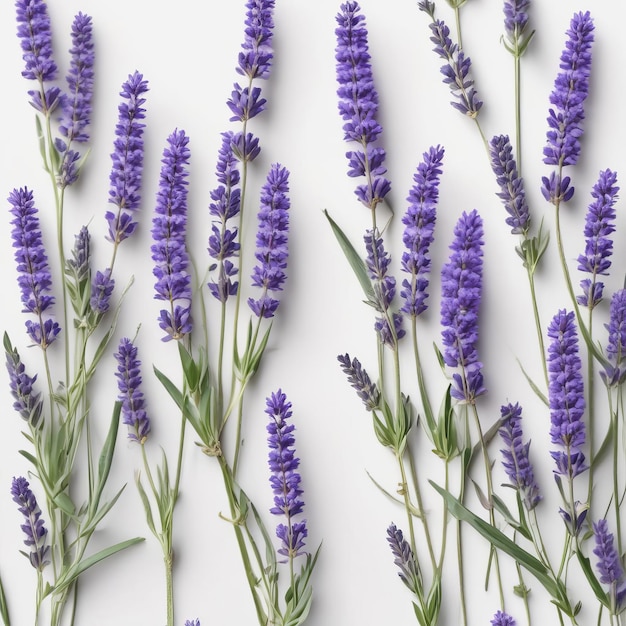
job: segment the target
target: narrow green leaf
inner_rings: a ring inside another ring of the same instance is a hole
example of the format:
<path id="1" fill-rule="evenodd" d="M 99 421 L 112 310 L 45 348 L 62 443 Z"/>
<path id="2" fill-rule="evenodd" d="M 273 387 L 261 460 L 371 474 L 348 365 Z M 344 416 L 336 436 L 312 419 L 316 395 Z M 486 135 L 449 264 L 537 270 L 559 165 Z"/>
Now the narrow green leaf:
<path id="1" fill-rule="evenodd" d="M 518 363 L 523 374 L 530 386 L 533 391 L 542 402 L 547 406 L 549 406 L 548 398 L 546 396 L 539 388 L 537 384 L 534 382 L 530 376 L 525 370 L 518 358 Z"/>
<path id="2" fill-rule="evenodd" d="M 151 531 L 155 537 L 159 538 L 159 534 L 157 533 L 152 512 L 152 508 L 146 492 L 141 482 L 139 473 L 137 473 L 135 480 L 144 509 L 148 526 Z"/>
<path id="3" fill-rule="evenodd" d="M 589 583 L 591 588 L 599 601 L 610 610 L 611 606 L 609 596 L 605 591 L 593 572 L 589 558 L 583 555 L 580 550 L 575 550 L 582 569 Z"/>
<path id="4" fill-rule="evenodd" d="M 7 601 L 2 582 L 0 577 L 0 615 L 2 619 L 5 626 L 10 626 L 10 621 Z"/>
<path id="5" fill-rule="evenodd" d="M 95 496 L 90 503 L 93 507 L 97 508 L 101 496 L 110 472 L 111 466 L 116 444 L 119 425 L 119 421 L 122 406 L 121 402 L 116 401 L 114 407 L 108 432 L 99 457 L 97 484 Z"/>
<path id="6" fill-rule="evenodd" d="M 115 504 L 124 490 L 125 488 L 125 484 L 110 501 L 106 502 L 99 508 L 81 531 L 80 536 L 84 537 L 93 532 L 101 521 L 112 508 Z"/>

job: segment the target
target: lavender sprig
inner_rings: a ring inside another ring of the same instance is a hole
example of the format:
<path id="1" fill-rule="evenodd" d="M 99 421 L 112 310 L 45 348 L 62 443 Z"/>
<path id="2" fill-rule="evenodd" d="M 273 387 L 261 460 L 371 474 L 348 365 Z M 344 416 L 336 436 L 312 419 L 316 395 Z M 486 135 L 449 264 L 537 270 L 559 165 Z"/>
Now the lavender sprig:
<path id="1" fill-rule="evenodd" d="M 584 295 L 577 297 L 578 303 L 592 309 L 602 300 L 604 283 L 596 280 L 598 275 L 606 275 L 611 264 L 610 258 L 613 250 L 613 241 L 610 236 L 615 230 L 614 222 L 616 217 L 614 206 L 617 200 L 617 193 L 620 187 L 616 186 L 617 174 L 608 169 L 601 172 L 598 180 L 591 191 L 594 201 L 589 205 L 584 229 L 585 241 L 585 253 L 578 256 L 578 269 L 593 276 L 589 279 L 583 279 L 580 284 Z"/>
<path id="2" fill-rule="evenodd" d="M 423 160 L 419 165 L 413 178 L 415 183 L 410 191 L 407 199 L 409 205 L 402 221 L 405 226 L 403 240 L 406 250 L 403 254 L 401 264 L 403 270 L 412 278 L 403 280 L 400 295 L 404 300 L 401 310 L 408 315 L 416 317 L 427 309 L 426 301 L 427 297 L 428 277 L 431 267 L 429 248 L 433 241 L 436 218 L 436 211 L 439 195 L 439 182 L 444 149 L 436 145 L 423 154 Z"/>
<path id="3" fill-rule="evenodd" d="M 25 188 L 12 190 L 8 198 L 14 218 L 11 222 L 13 228 L 12 232 L 13 246 L 16 250 L 14 255 L 17 264 L 18 280 L 24 312 L 31 313 L 38 319 L 34 322 L 29 319 L 26 323 L 27 333 L 35 345 L 39 345 L 44 350 L 54 341 L 61 330 L 57 322 L 43 314 L 54 304 L 54 297 L 51 293 L 52 279 L 42 239 L 37 210 L 34 203 L 33 192 Z"/>
<path id="4" fill-rule="evenodd" d="M 526 31 L 529 21 L 528 10 L 530 6 L 530 0 L 505 0 L 503 9 L 504 13 L 504 25 L 506 37 L 505 46 L 515 57 L 521 56 L 525 50 L 530 40 L 534 34 L 534 30 L 526 36 Z"/>
<path id="5" fill-rule="evenodd" d="M 396 525 L 392 523 L 387 530 L 387 539 L 394 558 L 394 564 L 399 568 L 398 575 L 402 581 L 416 596 L 421 597 L 423 593 L 422 588 L 422 578 L 420 569 L 414 554 L 409 544 L 404 538 L 402 530 L 398 529 Z"/>
<path id="6" fill-rule="evenodd" d="M 351 360 L 347 352 L 345 355 L 338 355 L 337 360 L 339 361 L 342 371 L 347 375 L 349 384 L 356 390 L 359 397 L 363 402 L 368 411 L 373 411 L 379 407 L 380 399 L 380 392 L 376 384 L 372 382 L 367 372 L 363 369 L 361 364 L 358 359 L 354 358 Z"/>
<path id="7" fill-rule="evenodd" d="M 608 333 L 608 340 L 606 351 L 608 357 L 609 363 L 605 364 L 605 370 L 599 374 L 608 386 L 620 384 L 623 382 L 626 375 L 626 369 L 623 367 L 626 360 L 626 289 L 620 289 L 615 292 L 611 298 L 609 324 L 607 325 Z"/>
<path id="8" fill-rule="evenodd" d="M 494 615 L 493 619 L 489 622 L 493 626 L 516 626 L 515 620 L 508 614 L 501 611 L 497 611 Z"/>
<path id="9" fill-rule="evenodd" d="M 484 394 L 486 390 L 483 385 L 482 364 L 479 360 L 477 352 L 478 332 L 478 313 L 482 294 L 483 240 L 483 228 L 481 216 L 475 210 L 468 214 L 464 212 L 455 227 L 453 243 L 449 246 L 452 251 L 448 261 L 442 269 L 441 323 L 443 327 L 442 336 L 444 347 L 444 361 L 449 367 L 460 368 L 461 373 L 453 373 L 452 397 L 472 404 L 478 396 Z"/>
<path id="10" fill-rule="evenodd" d="M 157 280 L 155 284 L 155 299 L 169 302 L 169 309 L 160 310 L 159 325 L 166 333 L 162 341 L 177 340 L 190 333 L 192 328 L 191 311 L 191 278 L 188 270 L 189 260 L 186 247 L 187 203 L 187 169 L 190 153 L 187 146 L 189 140 L 184 131 L 175 130 L 167 139 L 167 145 L 164 149 L 152 233 L 154 243 L 151 248 L 153 260 L 155 264 L 153 272 Z"/>
<path id="11" fill-rule="evenodd" d="M 41 517 L 42 513 L 27 480 L 23 477 L 13 477 L 11 489 L 12 500 L 18 504 L 18 509 L 25 519 L 25 523 L 20 526 L 26 536 L 24 543 L 30 550 L 28 557 L 31 564 L 37 570 L 42 571 L 49 562 L 47 558 L 49 551 L 46 538 L 48 532 Z"/>
<path id="12" fill-rule="evenodd" d="M 385 197 L 391 189 L 390 183 L 383 175 L 387 172 L 384 164 L 385 150 L 374 145 L 383 129 L 376 118 L 378 111 L 378 96 L 374 85 L 367 38 L 367 29 L 364 16 L 360 13 L 361 9 L 357 2 L 351 1 L 341 5 L 340 12 L 336 17 L 338 26 L 335 31 L 337 42 L 335 59 L 338 86 L 339 111 L 345 123 L 343 127 L 345 140 L 359 143 L 362 149 L 346 152 L 350 168 L 347 174 L 352 177 L 366 177 L 366 183 L 357 186 L 356 195 L 365 206 L 373 210 Z"/>
<path id="13" fill-rule="evenodd" d="M 261 193 L 255 256 L 258 262 L 252 273 L 252 286 L 262 288 L 262 294 L 258 299 L 248 298 L 248 304 L 255 315 L 260 318 L 270 318 L 274 316 L 280 301 L 268 294 L 282 290 L 286 277 L 285 270 L 287 266 L 289 214 L 290 203 L 288 195 L 289 187 L 289 171 L 278 163 L 271 166 Z"/>
<path id="14" fill-rule="evenodd" d="M 614 545 L 614 536 L 608 529 L 608 524 L 604 518 L 593 524 L 595 543 L 593 552 L 598 558 L 596 566 L 600 576 L 600 582 L 609 586 L 609 607 L 612 615 L 616 615 L 622 612 L 626 607 L 626 578 L 620 556 Z"/>
<path id="15" fill-rule="evenodd" d="M 120 95 L 123 99 L 118 108 L 118 120 L 115 131 L 114 150 L 111 155 L 112 165 L 110 180 L 109 202 L 116 207 L 116 211 L 106 211 L 105 218 L 108 224 L 108 239 L 117 245 L 133 233 L 137 224 L 132 215 L 139 208 L 144 152 L 143 132 L 145 124 L 139 121 L 145 119 L 145 110 L 142 106 L 145 102 L 144 94 L 148 91 L 148 84 L 139 72 L 135 72 L 123 83 Z"/>
<path id="16" fill-rule="evenodd" d="M 239 54 L 237 72 L 251 80 L 257 78 L 268 79 L 273 56 L 272 47 L 274 0 L 248 0 L 246 4 L 245 35 L 242 50 Z"/>

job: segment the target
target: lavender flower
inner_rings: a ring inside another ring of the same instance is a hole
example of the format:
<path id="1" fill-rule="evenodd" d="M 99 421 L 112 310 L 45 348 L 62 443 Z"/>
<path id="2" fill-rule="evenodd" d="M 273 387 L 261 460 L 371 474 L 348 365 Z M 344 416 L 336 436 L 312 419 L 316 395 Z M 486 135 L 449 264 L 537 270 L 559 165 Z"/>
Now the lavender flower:
<path id="1" fill-rule="evenodd" d="M 523 179 L 519 176 L 509 137 L 504 135 L 493 137 L 489 144 L 491 165 L 500 189 L 496 195 L 501 199 L 509 216 L 505 221 L 511 228 L 511 233 L 526 235 L 530 224 L 530 214 L 525 195 Z"/>
<path id="2" fill-rule="evenodd" d="M 271 166 L 261 194 L 255 257 L 259 263 L 254 267 L 252 275 L 252 285 L 263 289 L 260 299 L 249 298 L 248 303 L 254 314 L 261 318 L 273 318 L 280 301 L 270 296 L 268 292 L 282 291 L 286 277 L 285 270 L 287 266 L 288 250 L 289 203 L 288 191 L 289 171 L 278 163 Z"/>
<path id="3" fill-rule="evenodd" d="M 453 373 L 452 396 L 460 400 L 473 403 L 476 397 L 487 392 L 483 385 L 482 364 L 478 359 L 476 346 L 478 341 L 478 315 L 482 290 L 482 266 L 483 227 L 480 215 L 475 210 L 468 214 L 464 212 L 454 228 L 454 240 L 450 247 L 452 251 L 448 261 L 442 269 L 442 293 L 441 310 L 442 336 L 444 347 L 444 362 L 452 368 L 460 368 L 461 373 Z"/>
<path id="4" fill-rule="evenodd" d="M 222 144 L 218 154 L 218 160 L 216 170 L 217 179 L 220 185 L 210 193 L 212 201 L 209 206 L 209 211 L 211 215 L 217 218 L 212 225 L 212 233 L 208 241 L 208 249 L 210 256 L 218 261 L 218 282 L 212 281 L 208 284 L 209 289 L 213 296 L 221 302 L 225 302 L 229 296 L 236 295 L 238 288 L 238 281 L 233 281 L 232 277 L 237 275 L 238 269 L 231 260 L 239 255 L 240 245 L 237 240 L 238 232 L 237 227 L 228 228 L 228 221 L 237 216 L 240 212 L 241 190 L 238 186 L 240 181 L 240 175 L 237 166 L 237 161 L 233 153 L 232 142 L 234 133 L 228 132 L 222 134 Z"/>
<path id="5" fill-rule="evenodd" d="M 26 324 L 27 332 L 34 344 L 39 345 L 44 349 L 52 343 L 60 331 L 59 325 L 50 318 L 44 320 L 44 314 L 54 302 L 54 298 L 50 293 L 52 282 L 41 234 L 37 210 L 34 204 L 33 192 L 25 188 L 12 190 L 8 198 L 14 218 L 11 223 L 14 227 L 12 231 L 13 245 L 16 250 L 14 255 L 17 264 L 18 282 L 21 292 L 21 299 L 24 306 L 23 312 L 30 312 L 38 318 L 36 322 L 28 320 Z"/>
<path id="6" fill-rule="evenodd" d="M 600 575 L 600 582 L 610 586 L 609 596 L 611 605 L 611 614 L 619 614 L 626 606 L 626 580 L 620 557 L 614 545 L 614 538 L 613 534 L 609 532 L 607 522 L 604 518 L 593 524 L 596 548 L 592 551 L 598 558 L 597 565 L 597 569 Z"/>
<path id="7" fill-rule="evenodd" d="M 5 342 L 6 364 L 9 376 L 9 384 L 12 395 L 14 399 L 13 407 L 20 415 L 33 429 L 39 426 L 43 408 L 43 402 L 41 398 L 41 393 L 34 392 L 34 385 L 37 379 L 37 375 L 31 376 L 28 375 L 17 349 L 13 348 L 8 341 L 8 337 L 5 334 Z"/>
<path id="8" fill-rule="evenodd" d="M 235 157 L 242 162 L 252 162 L 260 153 L 259 140 L 251 133 L 245 133 L 240 132 L 233 135 L 231 142 L 232 151 Z"/>
<path id="9" fill-rule="evenodd" d="M 576 164 L 580 153 L 580 138 L 583 132 L 582 125 L 584 118 L 584 102 L 588 94 L 591 63 L 594 25 L 589 12 L 578 12 L 571 18 L 570 27 L 566 33 L 568 38 L 560 60 L 561 71 L 556 78 L 550 100 L 554 108 L 549 109 L 547 143 L 543 151 L 545 164 L 558 166 L 559 172 L 549 178 L 543 177 L 542 193 L 547 200 L 555 204 L 569 200 L 574 192 L 574 188 L 568 189 L 569 177 L 561 178 L 560 169 L 564 166 Z"/>
<path id="10" fill-rule="evenodd" d="M 578 536 L 579 533 L 587 516 L 589 509 L 589 504 L 584 504 L 577 500 L 574 503 L 572 510 L 571 506 L 569 511 L 559 508 L 559 512 L 564 522 L 569 533 L 574 537 Z"/>
<path id="11" fill-rule="evenodd" d="M 256 78 L 267 79 L 269 75 L 273 56 L 271 47 L 272 39 L 274 0 L 248 0 L 246 4 L 245 37 L 242 47 L 242 52 L 239 52 L 237 72 L 242 75 L 248 77 L 251 81 Z"/>
<path id="12" fill-rule="evenodd" d="M 626 358 L 626 289 L 620 289 L 614 293 L 611 299 L 610 310 L 610 320 L 607 326 L 608 332 L 608 344 L 606 350 L 608 356 L 609 362 L 604 364 L 604 371 L 599 373 L 608 387 L 622 383 L 626 374 L 624 367 L 624 362 Z"/>
<path id="13" fill-rule="evenodd" d="M 188 620 L 185 622 L 185 626 L 200 626 L 200 622 L 199 619 L 195 619 L 197 620 Z"/>
<path id="14" fill-rule="evenodd" d="M 46 560 L 49 551 L 49 547 L 46 543 L 47 530 L 41 517 L 41 511 L 27 480 L 23 477 L 13 478 L 12 482 L 11 491 L 12 498 L 18 505 L 18 509 L 25 519 L 25 523 L 20 526 L 26 536 L 24 544 L 30 548 L 29 560 L 32 566 L 36 569 L 40 571 L 50 562 Z"/>
<path id="15" fill-rule="evenodd" d="M 235 83 L 231 96 L 227 101 L 227 105 L 234 115 L 228 121 L 238 121 L 245 122 L 259 114 L 265 109 L 266 99 L 261 97 L 261 89 L 257 87 L 250 89 L 247 87 L 243 88 L 237 83 Z"/>
<path id="16" fill-rule="evenodd" d="M 551 426 L 550 431 L 552 443 L 563 447 L 565 451 L 553 451 L 551 454 L 557 465 L 556 473 L 567 476 L 571 479 L 587 469 L 584 455 L 581 449 L 585 442 L 585 425 L 583 419 L 585 408 L 583 381 L 581 371 L 581 362 L 578 352 L 578 340 L 575 325 L 574 313 L 560 310 L 553 318 L 548 328 L 548 337 L 552 340 L 548 350 L 549 392 L 549 404 L 551 415 Z"/>
<path id="17" fill-rule="evenodd" d="M 152 232 L 154 242 L 151 248 L 153 260 L 155 264 L 153 272 L 157 280 L 155 284 L 155 299 L 169 302 L 169 310 L 164 309 L 160 311 L 159 326 L 167 333 L 163 340 L 180 339 L 191 332 L 191 279 L 188 269 L 189 262 L 186 246 L 187 202 L 187 167 L 189 160 L 188 138 L 183 131 L 176 130 L 168 137 L 167 146 L 164 150 Z"/>
<path id="18" fill-rule="evenodd" d="M 141 363 L 137 356 L 138 352 L 137 347 L 127 338 L 123 338 L 120 342 L 118 352 L 114 354 L 118 364 L 115 376 L 118 380 L 118 386 L 119 392 L 118 399 L 122 404 L 122 411 L 123 423 L 129 426 L 129 439 L 143 445 L 147 439 L 150 429 L 150 420 L 145 409 L 144 393 L 140 390 L 142 379 L 140 368 Z"/>
<path id="19" fill-rule="evenodd" d="M 359 185 L 355 192 L 360 201 L 369 208 L 375 208 L 377 204 L 383 200 L 391 188 L 390 182 L 382 176 L 387 172 L 384 166 L 385 150 L 373 146 L 383 129 L 376 119 L 378 108 L 378 95 L 375 89 L 369 55 L 365 19 L 357 2 L 351 1 L 342 4 L 336 20 L 339 25 L 335 32 L 337 38 L 336 57 L 336 66 L 338 87 L 339 111 L 345 123 L 343 127 L 345 140 L 360 143 L 362 150 L 346 152 L 350 167 L 348 175 L 352 177 L 367 177 L 369 183 Z"/>
<path id="20" fill-rule="evenodd" d="M 387 539 L 394 557 L 394 563 L 399 569 L 398 574 L 403 583 L 414 593 L 420 597 L 422 593 L 422 582 L 420 569 L 414 554 L 409 544 L 404 538 L 402 531 L 392 523 L 387 530 Z"/>
<path id="21" fill-rule="evenodd" d="M 507 48 L 514 53 L 521 54 L 520 49 L 524 47 L 529 41 L 532 34 L 525 40 L 522 39 L 527 26 L 529 18 L 527 12 L 530 5 L 530 0 L 504 0 L 504 25 L 507 38 L 510 44 Z"/>
<path id="22" fill-rule="evenodd" d="M 601 172 L 598 180 L 590 193 L 595 200 L 588 207 L 584 232 L 586 240 L 585 253 L 578 256 L 578 270 L 592 274 L 592 278 L 581 280 L 582 295 L 577 298 L 578 303 L 591 309 L 601 301 L 604 284 L 595 280 L 598 275 L 606 275 L 611 264 L 610 259 L 613 249 L 613 242 L 610 236 L 615 230 L 614 222 L 616 217 L 614 207 L 619 189 L 616 185 L 617 174 L 608 169 Z"/>
<path id="23" fill-rule="evenodd" d="M 533 468 L 529 459 L 529 452 L 530 442 L 524 443 L 522 439 L 521 418 L 522 408 L 517 404 L 510 404 L 501 407 L 501 425 L 499 429 L 499 433 L 506 448 L 501 450 L 503 457 L 502 464 L 513 487 L 519 492 L 524 504 L 529 511 L 535 508 L 542 498 L 539 492 L 539 488 L 535 480 Z"/>
<path id="24" fill-rule="evenodd" d="M 67 138 L 68 144 L 72 142 L 85 142 L 89 140 L 89 136 L 86 131 L 90 121 L 93 90 L 93 71 L 94 57 L 92 37 L 92 24 L 91 17 L 80 12 L 74 18 L 71 31 L 72 46 L 70 50 L 71 62 L 67 78 L 69 97 L 64 99 L 59 129 L 61 135 Z"/>
<path id="25" fill-rule="evenodd" d="M 112 276 L 112 268 L 108 268 L 103 272 L 98 271 L 93 281 L 91 290 L 90 307 L 98 315 L 104 314 L 109 308 L 110 303 L 110 299 L 114 289 L 115 282 Z"/>
<path id="26" fill-rule="evenodd" d="M 441 20 L 435 19 L 435 4 L 429 0 L 421 0 L 418 4 L 418 8 L 429 15 L 432 21 L 429 27 L 432 33 L 430 40 L 436 45 L 433 49 L 438 56 L 444 59 L 445 63 L 440 69 L 444 77 L 443 82 L 448 85 L 455 100 L 450 103 L 453 107 L 471 118 L 476 118 L 483 103 L 478 98 L 470 72 L 471 66 L 471 60 L 464 53 L 457 44 L 451 41 L 449 27 Z"/>
<path id="27" fill-rule="evenodd" d="M 436 210 L 439 194 L 438 188 L 444 150 L 441 146 L 433 147 L 423 154 L 423 159 L 413 177 L 415 184 L 412 188 L 407 199 L 409 205 L 402 221 L 406 228 L 403 235 L 403 241 L 407 250 L 402 255 L 402 270 L 411 275 L 411 280 L 404 279 L 402 283 L 403 289 L 400 293 L 404 303 L 401 310 L 411 316 L 417 316 L 426 310 L 427 289 L 431 263 L 429 248 L 434 239 L 434 230 L 436 219 Z"/>
<path id="28" fill-rule="evenodd" d="M 337 355 L 342 371 L 347 375 L 349 384 L 356 390 L 359 397 L 363 402 L 368 411 L 372 411 L 379 407 L 380 393 L 375 383 L 372 382 L 368 374 L 362 367 L 361 363 L 355 358 L 351 360 L 347 352 L 345 355 Z"/>
<path id="29" fill-rule="evenodd" d="M 375 301 L 371 303 L 381 316 L 376 319 L 375 328 L 380 342 L 395 348 L 397 340 L 403 337 L 405 333 L 401 328 L 402 316 L 398 313 L 391 313 L 390 308 L 396 291 L 396 282 L 394 277 L 388 275 L 388 270 L 391 260 L 383 245 L 383 240 L 377 229 L 371 230 L 366 231 L 364 239 L 367 254 L 366 263 L 370 277 L 373 281 L 373 286 Z M 391 328 L 390 319 L 393 324 L 393 329 Z"/>
<path id="30" fill-rule="evenodd" d="M 268 464 L 272 474 L 269 480 L 274 493 L 274 506 L 269 511 L 274 514 L 287 516 L 287 524 L 278 524 L 276 534 L 283 544 L 278 553 L 289 558 L 303 554 L 304 539 L 307 535 L 306 521 L 294 522 L 293 518 L 303 512 L 304 502 L 301 498 L 302 492 L 300 485 L 301 478 L 297 470 L 301 461 L 295 455 L 294 425 L 286 422 L 292 415 L 291 402 L 287 401 L 285 393 L 279 390 L 266 399 L 266 413 L 270 418 L 267 428 L 269 451 Z"/>
<path id="31" fill-rule="evenodd" d="M 141 107 L 145 102 L 144 94 L 148 91 L 148 84 L 140 73 L 135 72 L 123 83 L 120 95 L 123 99 L 118 108 L 119 115 L 115 133 L 114 151 L 111 155 L 112 165 L 110 180 L 109 202 L 118 208 L 115 212 L 107 211 L 105 217 L 108 224 L 108 239 L 117 245 L 132 234 L 137 224 L 131 214 L 139 208 L 141 198 L 140 194 L 144 152 L 143 135 L 144 124 L 138 120 L 145 120 L 145 109 Z"/>
<path id="32" fill-rule="evenodd" d="M 503 612 L 498 610 L 490 622 L 492 626 L 516 626 L 516 622 L 512 617 L 507 614 Z"/>
<path id="33" fill-rule="evenodd" d="M 67 266 L 76 283 L 78 283 L 88 277 L 90 269 L 90 234 L 87 227 L 83 226 L 75 237 L 75 243 L 71 252 L 72 258 L 67 260 Z"/>

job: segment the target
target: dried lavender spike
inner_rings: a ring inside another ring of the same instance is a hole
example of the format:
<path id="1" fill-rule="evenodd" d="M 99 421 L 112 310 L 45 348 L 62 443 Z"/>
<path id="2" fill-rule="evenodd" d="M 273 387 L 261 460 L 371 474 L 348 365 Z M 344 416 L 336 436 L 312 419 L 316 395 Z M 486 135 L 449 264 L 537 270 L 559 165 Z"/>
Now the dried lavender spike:
<path id="1" fill-rule="evenodd" d="M 26 536 L 24 543 L 30 550 L 29 559 L 32 566 L 41 572 L 49 562 L 47 558 L 49 551 L 49 547 L 46 543 L 47 530 L 41 517 L 42 513 L 27 480 L 23 477 L 14 477 L 12 481 L 11 492 L 13 501 L 17 503 L 19 511 L 25 517 L 25 523 L 20 526 Z"/>
<path id="2" fill-rule="evenodd" d="M 368 374 L 362 367 L 361 363 L 355 358 L 351 360 L 347 352 L 344 356 L 339 354 L 337 358 L 343 371 L 347 375 L 349 384 L 356 390 L 359 397 L 364 403 L 367 410 L 371 411 L 379 407 L 380 393 L 375 383 L 372 382 Z"/>
<path id="3" fill-rule="evenodd" d="M 8 339 L 5 335 L 5 342 L 6 364 L 9 376 L 9 384 L 12 395 L 14 399 L 13 407 L 20 415 L 33 428 L 39 427 L 43 408 L 43 401 L 41 398 L 41 393 L 34 392 L 34 385 L 37 379 L 37 374 L 31 377 L 26 373 L 26 369 L 17 350 L 8 343 Z"/>
<path id="4" fill-rule="evenodd" d="M 394 557 L 394 563 L 399 569 L 398 574 L 403 583 L 417 596 L 422 596 L 422 581 L 420 569 L 414 554 L 409 544 L 404 538 L 402 531 L 392 523 L 387 530 L 387 539 Z"/>
<path id="5" fill-rule="evenodd" d="M 620 557 L 614 545 L 614 536 L 608 529 L 608 524 L 604 518 L 593 524 L 595 543 L 595 547 L 592 552 L 598 557 L 596 567 L 600 575 L 600 582 L 610 586 L 609 595 L 611 603 L 611 614 L 619 614 L 626 606 L 626 580 Z"/>

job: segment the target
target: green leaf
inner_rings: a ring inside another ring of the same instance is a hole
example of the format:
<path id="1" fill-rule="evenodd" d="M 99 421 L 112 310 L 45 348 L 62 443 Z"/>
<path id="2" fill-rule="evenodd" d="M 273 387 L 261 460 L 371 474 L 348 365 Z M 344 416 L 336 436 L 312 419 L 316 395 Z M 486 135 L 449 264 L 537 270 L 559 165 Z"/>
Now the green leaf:
<path id="1" fill-rule="evenodd" d="M 1 578 L 0 579 L 0 615 L 2 619 L 5 626 L 10 626 L 10 621 L 9 617 L 8 606 Z"/>
<path id="2" fill-rule="evenodd" d="M 611 605 L 609 597 L 594 574 L 590 562 L 589 558 L 583 555 L 580 550 L 576 550 L 576 552 L 581 568 L 589 583 L 591 588 L 599 601 L 611 611 Z"/>
<path id="3" fill-rule="evenodd" d="M 85 537 L 94 531 L 100 522 L 113 507 L 121 495 L 125 488 L 125 484 L 110 501 L 104 503 L 96 512 L 91 514 L 94 516 L 89 519 L 87 524 L 81 531 L 80 536 Z"/>
<path id="4" fill-rule="evenodd" d="M 368 302 L 375 302 L 376 298 L 370 277 L 369 276 L 366 265 L 361 257 L 357 252 L 348 238 L 342 230 L 330 216 L 327 210 L 323 211 L 330 224 L 331 228 L 341 247 L 347 260 L 355 274 L 364 292 Z"/>
<path id="5" fill-rule="evenodd" d="M 159 534 L 156 529 L 154 522 L 154 518 L 152 512 L 152 508 L 146 492 L 141 482 L 139 473 L 137 473 L 135 479 L 135 480 L 144 509 L 148 526 L 150 530 L 157 539 L 159 539 Z"/>
<path id="6" fill-rule="evenodd" d="M 534 382 L 530 376 L 525 370 L 518 358 L 518 363 L 523 374 L 530 386 L 533 391 L 542 402 L 547 406 L 549 406 L 548 398 L 546 396 L 539 388 L 537 384 Z"/>
<path id="7" fill-rule="evenodd" d="M 96 491 L 90 502 L 90 507 L 97 508 L 101 496 L 110 472 L 113 457 L 115 449 L 119 424 L 119 420 L 122 406 L 121 402 L 116 401 L 113 410 L 108 433 L 100 454 L 98 465 L 98 473 Z"/>

